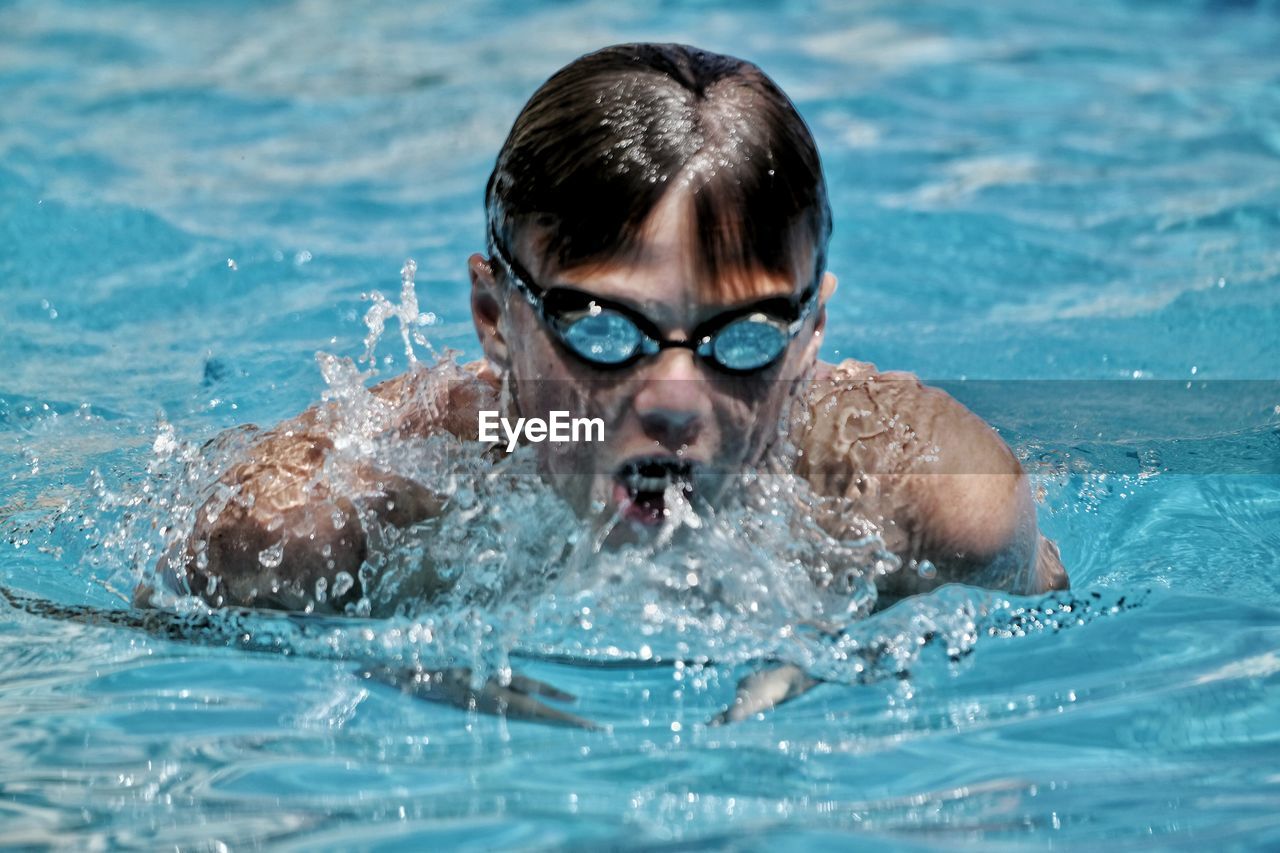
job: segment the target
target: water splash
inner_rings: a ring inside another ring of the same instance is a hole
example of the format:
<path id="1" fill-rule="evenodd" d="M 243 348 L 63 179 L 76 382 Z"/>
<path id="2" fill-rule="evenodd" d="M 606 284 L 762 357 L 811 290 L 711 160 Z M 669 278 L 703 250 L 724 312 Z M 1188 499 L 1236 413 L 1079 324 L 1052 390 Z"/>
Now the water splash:
<path id="1" fill-rule="evenodd" d="M 1040 617 L 1023 613 L 1018 628 L 990 628 L 1011 600 L 986 591 L 945 589 L 868 619 L 877 606 L 876 578 L 904 568 L 869 522 L 823 525 L 823 518 L 855 519 L 855 506 L 815 495 L 805 480 L 791 473 L 785 448 L 768 468 L 743 473 L 730 501 L 714 510 L 692 506 L 678 487 L 664 496 L 669 515 L 660 535 L 649 545 L 606 546 L 615 518 L 587 524 L 543 481 L 531 447 L 490 461 L 479 446 L 429 426 L 447 419 L 450 384 L 477 381 L 450 353 L 436 354 L 420 331 L 435 315 L 420 313 L 414 289 L 415 264 L 405 262 L 399 304 L 372 292 L 362 364 L 324 352 L 316 356 L 326 387 L 320 403 L 299 419 L 331 438 L 333 447 L 304 490 L 344 494 L 363 465 L 429 488 L 441 503 L 436 515 L 406 528 L 384 524 L 370 511 L 357 518 L 371 548 L 356 573 L 337 570 L 299 591 L 319 612 L 360 591 L 323 630 L 282 631 L 277 615 L 227 614 L 231 633 L 262 631 L 247 647 L 269 647 L 395 666 L 469 667 L 477 683 L 492 674 L 509 677 L 515 653 L 584 661 L 671 662 L 680 676 L 686 663 L 730 667 L 765 660 L 792 661 L 820 679 L 850 683 L 904 676 L 928 654 L 955 665 L 985 636 L 1014 636 Z M 185 549 L 200 521 L 211 522 L 244 496 L 224 471 L 250 461 L 264 434 L 250 427 L 232 430 L 203 445 L 184 438 L 162 418 L 155 429 L 144 476 L 118 484 L 96 471 L 87 497 L 57 520 L 64 540 L 80 537 L 79 560 L 103 585 L 125 599 L 136 586 L 154 591 L 151 604 L 178 615 L 199 615 L 205 634 L 223 617 L 156 570 L 163 557 Z M 394 316 L 413 373 L 402 401 L 369 387 L 377 345 Z M 284 570 L 285 541 L 315 532 L 287 526 L 281 518 L 256 560 L 265 574 Z M 405 435 L 395 424 L 407 406 L 421 426 Z M 417 361 L 415 343 L 434 356 L 430 367 Z M 196 543 L 195 565 L 207 568 L 208 556 Z"/>
<path id="2" fill-rule="evenodd" d="M 417 267 L 416 261 L 411 258 L 405 261 L 401 271 L 400 301 L 392 304 L 380 291 L 374 290 L 367 294 L 362 294 L 362 298 L 373 303 L 366 312 L 364 320 L 368 333 L 364 340 L 365 350 L 360 361 L 370 364 L 374 363 L 376 346 L 384 332 L 386 321 L 393 318 L 397 320 L 407 362 L 411 365 L 419 362 L 413 344 L 424 348 L 435 360 L 439 356 L 433 349 L 421 329 L 435 324 L 438 318 L 434 312 L 419 313 L 415 282 Z"/>

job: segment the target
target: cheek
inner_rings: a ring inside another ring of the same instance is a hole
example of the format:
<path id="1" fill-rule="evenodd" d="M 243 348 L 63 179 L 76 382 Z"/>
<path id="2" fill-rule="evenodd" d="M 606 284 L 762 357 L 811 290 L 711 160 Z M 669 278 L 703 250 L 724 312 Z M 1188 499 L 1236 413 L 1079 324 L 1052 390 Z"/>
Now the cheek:
<path id="1" fill-rule="evenodd" d="M 628 373 L 610 374 L 594 370 L 576 360 L 550 339 L 536 318 L 530 318 L 531 322 L 513 325 L 520 344 L 512 361 L 512 377 L 519 415 L 526 417 L 547 417 L 551 411 L 568 411 L 572 417 L 602 418 L 606 425 L 606 440 L 614 435 L 617 424 L 626 414 L 628 394 L 632 393 L 627 381 Z"/>
<path id="2" fill-rule="evenodd" d="M 514 363 L 513 378 L 520 415 L 526 417 L 547 417 L 551 411 L 568 411 L 572 417 L 602 417 L 607 424 L 616 419 L 618 407 L 617 383 L 601 380 L 569 357 L 558 347 L 545 340 L 544 338 L 525 347 L 519 360 Z"/>
<path id="3" fill-rule="evenodd" d="M 525 310 L 512 322 L 511 335 L 513 353 L 511 375 L 519 417 L 546 417 L 549 411 L 566 409 L 574 383 L 574 377 L 561 352 L 546 334 L 539 321 Z"/>
<path id="4" fill-rule="evenodd" d="M 795 380 L 775 378 L 766 380 L 741 380 L 722 384 L 717 390 L 718 402 L 716 408 L 725 451 L 739 451 L 733 455 L 745 460 L 754 460 L 778 436 L 782 414 L 791 395 Z"/>

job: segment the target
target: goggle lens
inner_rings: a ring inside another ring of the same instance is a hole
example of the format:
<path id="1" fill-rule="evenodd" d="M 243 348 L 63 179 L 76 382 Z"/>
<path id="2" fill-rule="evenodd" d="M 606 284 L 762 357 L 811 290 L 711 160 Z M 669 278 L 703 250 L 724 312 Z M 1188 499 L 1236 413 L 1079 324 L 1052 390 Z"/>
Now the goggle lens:
<path id="1" fill-rule="evenodd" d="M 622 313 L 608 309 L 597 309 L 592 312 L 558 323 L 559 336 L 572 352 L 592 364 L 605 367 L 623 366 L 643 351 L 647 337 L 634 321 Z M 788 346 L 790 336 L 778 321 L 765 315 L 757 314 L 738 319 L 721 328 L 706 342 L 697 348 L 697 352 L 721 368 L 734 372 L 751 372 L 764 368 L 776 360 Z"/>
<path id="2" fill-rule="evenodd" d="M 819 291 L 816 282 L 800 297 L 799 304 L 789 303 L 789 321 L 764 313 L 748 313 L 729 319 L 698 341 L 662 340 L 647 320 L 633 318 L 630 311 L 605 307 L 589 294 L 570 288 L 543 289 L 533 284 L 527 272 L 514 261 L 501 242 L 491 221 L 490 240 L 496 257 L 505 267 L 511 283 L 521 291 L 543 320 L 570 351 L 583 360 L 599 367 L 621 367 L 644 355 L 653 355 L 670 346 L 686 347 L 719 368 L 734 373 L 751 373 L 768 367 L 780 357 L 800 328 L 803 320 L 816 303 Z"/>
<path id="3" fill-rule="evenodd" d="M 785 349 L 790 339 L 786 332 L 775 322 L 762 315 L 752 315 L 730 323 L 718 331 L 710 341 L 712 358 L 718 364 L 732 371 L 746 372 L 761 369 L 776 360 Z"/>
<path id="4" fill-rule="evenodd" d="M 622 365 L 633 358 L 641 346 L 644 336 L 634 322 L 620 313 L 609 310 L 602 310 L 566 322 L 562 327 L 561 336 L 566 345 L 579 356 L 592 363 L 609 366 Z"/>

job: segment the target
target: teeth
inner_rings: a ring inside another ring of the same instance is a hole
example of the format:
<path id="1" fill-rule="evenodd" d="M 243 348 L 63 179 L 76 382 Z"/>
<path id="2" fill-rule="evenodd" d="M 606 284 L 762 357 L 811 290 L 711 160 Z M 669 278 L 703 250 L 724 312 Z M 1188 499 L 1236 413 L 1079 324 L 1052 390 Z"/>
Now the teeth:
<path id="1" fill-rule="evenodd" d="M 628 463 L 619 474 L 619 479 L 632 493 L 663 492 L 671 485 L 678 483 L 687 485 L 692 477 L 689 464 L 665 459 L 647 460 Z"/>
<path id="2" fill-rule="evenodd" d="M 644 492 L 663 491 L 670 481 L 666 478 L 638 477 L 633 478 L 629 478 L 627 483 L 628 487 L 638 492 Z"/>

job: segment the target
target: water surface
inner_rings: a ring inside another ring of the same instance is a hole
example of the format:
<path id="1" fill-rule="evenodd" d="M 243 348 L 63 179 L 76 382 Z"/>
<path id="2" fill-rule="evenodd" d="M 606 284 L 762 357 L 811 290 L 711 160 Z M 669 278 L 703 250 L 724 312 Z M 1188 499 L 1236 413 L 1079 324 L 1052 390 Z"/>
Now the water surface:
<path id="1" fill-rule="evenodd" d="M 612 726 L 597 733 L 474 716 L 419 700 L 361 676 L 361 652 L 319 655 L 316 642 L 281 634 L 310 654 L 282 655 L 33 616 L 0 603 L 0 833 L 9 844 L 193 846 L 213 841 L 301 848 L 700 844 L 745 849 L 871 844 L 908 849 L 1079 846 L 1266 849 L 1280 844 L 1280 581 L 1280 335 L 1280 13 L 1274 3 L 696 3 L 638 7 L 600 2 L 441 4 L 91 4 L 0 2 L 0 522 L 3 584 L 59 604 L 122 608 L 156 534 L 143 525 L 174 492 L 175 453 L 240 423 L 272 424 L 316 402 L 326 387 L 315 353 L 355 358 L 364 351 L 366 292 L 396 293 L 403 258 L 417 259 L 417 292 L 432 346 L 475 358 L 464 261 L 483 244 L 482 185 L 517 109 L 546 75 L 585 50 L 622 40 L 683 40 L 756 60 L 794 97 L 823 151 L 836 219 L 829 263 L 840 279 L 823 357 L 854 357 L 940 381 L 1001 429 L 1042 488 L 1041 527 L 1059 542 L 1075 588 L 1070 597 L 1036 602 L 953 588 L 873 617 L 858 628 L 903 653 L 903 676 L 824 686 L 761 720 L 706 728 L 747 668 L 726 663 L 602 668 L 519 658 L 519 669 L 581 696 L 574 711 Z M 393 332 L 377 350 L 382 376 L 406 367 Z M 569 639 L 607 658 L 608 637 L 590 629 Z M 418 647 L 403 634 L 380 653 L 401 661 Z M 358 646 L 364 623 L 333 628 Z M 369 627 L 380 644 L 402 624 Z"/>

